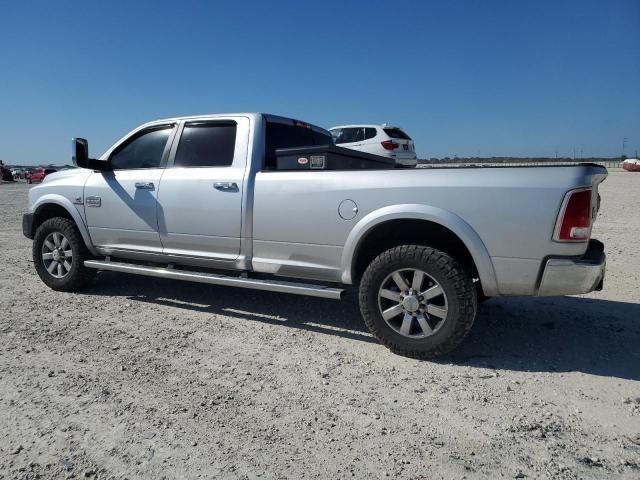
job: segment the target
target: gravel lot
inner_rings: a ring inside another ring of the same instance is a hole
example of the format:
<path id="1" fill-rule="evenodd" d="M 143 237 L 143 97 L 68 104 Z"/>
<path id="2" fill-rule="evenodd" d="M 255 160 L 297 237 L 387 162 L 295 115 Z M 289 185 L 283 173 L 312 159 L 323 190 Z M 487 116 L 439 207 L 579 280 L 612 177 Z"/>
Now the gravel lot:
<path id="1" fill-rule="evenodd" d="M 35 274 L 31 259 L 31 242 L 21 235 L 21 216 L 27 205 L 27 184 L 0 184 L 0 479 L 27 478 L 368 478 L 640 478 L 640 174 L 614 172 L 601 187 L 603 204 L 594 235 L 605 242 L 609 267 L 604 291 L 581 297 L 494 299 L 482 305 L 471 335 L 454 354 L 437 362 L 422 362 L 395 356 L 375 342 L 362 326 L 353 293 L 343 302 L 168 281 L 102 272 L 91 289 L 73 295 L 48 290 Z"/>

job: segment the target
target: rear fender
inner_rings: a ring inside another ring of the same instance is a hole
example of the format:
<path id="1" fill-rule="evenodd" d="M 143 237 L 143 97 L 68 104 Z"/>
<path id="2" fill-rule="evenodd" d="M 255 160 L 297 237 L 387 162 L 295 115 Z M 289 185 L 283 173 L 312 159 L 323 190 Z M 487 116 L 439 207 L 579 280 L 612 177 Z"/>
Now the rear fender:
<path id="1" fill-rule="evenodd" d="M 485 295 L 494 296 L 498 294 L 496 274 L 488 252 L 483 242 L 473 228 L 460 217 L 448 211 L 435 207 L 418 204 L 400 204 L 386 207 L 373 211 L 360 220 L 351 231 L 344 246 L 341 262 L 341 279 L 344 284 L 353 284 L 352 273 L 353 262 L 359 245 L 369 231 L 379 225 L 390 220 L 405 219 L 427 220 L 439 224 L 453 232 L 463 243 L 469 251 L 477 268 Z"/>

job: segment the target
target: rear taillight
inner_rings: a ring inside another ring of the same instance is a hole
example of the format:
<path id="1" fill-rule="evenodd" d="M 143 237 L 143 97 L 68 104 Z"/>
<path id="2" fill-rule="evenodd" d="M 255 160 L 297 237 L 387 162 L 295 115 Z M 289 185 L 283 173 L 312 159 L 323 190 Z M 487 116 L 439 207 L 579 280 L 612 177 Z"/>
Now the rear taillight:
<path id="1" fill-rule="evenodd" d="M 554 240 L 559 241 L 586 241 L 590 238 L 592 223 L 592 190 L 589 188 L 570 191 L 565 197 L 557 222 L 554 234 Z"/>
<path id="2" fill-rule="evenodd" d="M 388 140 L 381 142 L 381 144 L 386 150 L 393 150 L 399 147 L 399 144 L 396 143 L 390 140 Z"/>

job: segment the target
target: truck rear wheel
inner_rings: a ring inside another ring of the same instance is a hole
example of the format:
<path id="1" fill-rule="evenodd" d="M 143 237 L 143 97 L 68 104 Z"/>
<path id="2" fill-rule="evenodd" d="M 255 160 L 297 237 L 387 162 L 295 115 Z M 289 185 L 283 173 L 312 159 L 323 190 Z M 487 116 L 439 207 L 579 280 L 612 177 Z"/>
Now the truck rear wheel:
<path id="1" fill-rule="evenodd" d="M 90 254 L 74 222 L 68 218 L 54 217 L 43 222 L 35 232 L 32 251 L 34 264 L 37 272 L 44 283 L 51 288 L 58 291 L 74 291 L 86 286 L 91 282 L 97 271 L 84 267 L 84 260 L 91 258 Z"/>
<path id="2" fill-rule="evenodd" d="M 441 355 L 455 348 L 463 339 L 471 328 L 475 319 L 477 304 L 476 290 L 471 276 L 460 263 L 442 251 L 418 245 L 404 245 L 387 250 L 374 259 L 365 271 L 360 285 L 359 296 L 360 309 L 366 325 L 377 339 L 395 353 L 413 358 L 428 359 Z"/>

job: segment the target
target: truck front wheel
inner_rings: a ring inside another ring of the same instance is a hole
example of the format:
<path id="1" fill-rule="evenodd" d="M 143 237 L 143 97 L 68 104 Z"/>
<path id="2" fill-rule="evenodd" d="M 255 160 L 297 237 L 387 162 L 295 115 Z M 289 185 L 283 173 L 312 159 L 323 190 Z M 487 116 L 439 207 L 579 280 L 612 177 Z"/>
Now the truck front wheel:
<path id="1" fill-rule="evenodd" d="M 416 245 L 404 245 L 387 250 L 374 259 L 365 271 L 360 285 L 359 296 L 360 309 L 366 325 L 377 339 L 395 353 L 413 358 L 428 359 L 444 354 L 457 346 L 471 329 L 476 315 L 477 301 L 476 292 L 471 276 L 458 261 L 441 251 L 432 248 Z"/>
<path id="2" fill-rule="evenodd" d="M 37 229 L 34 236 L 32 255 L 35 267 L 38 274 L 44 283 L 52 289 L 60 291 L 70 291 L 77 290 L 89 284 L 95 276 L 96 270 L 85 268 L 84 260 L 91 258 L 88 250 L 74 222 L 67 218 L 55 217 L 44 221 Z"/>

